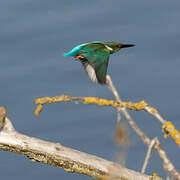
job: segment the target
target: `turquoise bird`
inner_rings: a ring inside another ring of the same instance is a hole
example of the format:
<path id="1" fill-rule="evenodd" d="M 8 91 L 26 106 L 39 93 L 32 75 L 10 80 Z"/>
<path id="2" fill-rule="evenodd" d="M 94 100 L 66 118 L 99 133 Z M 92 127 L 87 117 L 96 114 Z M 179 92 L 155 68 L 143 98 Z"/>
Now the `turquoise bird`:
<path id="1" fill-rule="evenodd" d="M 110 54 L 112 54 L 122 49 L 122 48 L 126 48 L 136 46 L 133 44 L 122 44 L 118 42 L 109 42 L 93 41 L 95 42 L 91 42 L 79 45 L 75 47 L 70 51 L 64 54 L 64 56 L 72 56 L 80 61 L 82 64 L 90 79 L 94 82 L 101 84 L 106 84 L 106 76 L 109 59 Z"/>

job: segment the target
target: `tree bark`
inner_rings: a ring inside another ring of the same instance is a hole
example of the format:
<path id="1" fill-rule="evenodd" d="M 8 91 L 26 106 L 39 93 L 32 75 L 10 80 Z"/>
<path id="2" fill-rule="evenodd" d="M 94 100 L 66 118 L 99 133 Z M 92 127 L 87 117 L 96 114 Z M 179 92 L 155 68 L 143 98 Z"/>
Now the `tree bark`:
<path id="1" fill-rule="evenodd" d="M 59 143 L 54 143 L 46 141 L 36 138 L 25 135 L 16 131 L 12 124 L 10 120 L 6 115 L 4 107 L 0 107 L 0 149 L 3 150 L 12 152 L 20 154 L 27 156 L 30 160 L 45 163 L 54 166 L 63 168 L 69 172 L 74 172 L 84 174 L 96 178 L 101 179 L 105 179 L 110 178 L 108 179 L 131 180 L 149 180 L 153 177 L 126 168 L 119 165 L 113 162 L 105 160 L 101 158 L 69 148 L 64 146 Z M 152 179 L 160 179 L 158 176 Z"/>

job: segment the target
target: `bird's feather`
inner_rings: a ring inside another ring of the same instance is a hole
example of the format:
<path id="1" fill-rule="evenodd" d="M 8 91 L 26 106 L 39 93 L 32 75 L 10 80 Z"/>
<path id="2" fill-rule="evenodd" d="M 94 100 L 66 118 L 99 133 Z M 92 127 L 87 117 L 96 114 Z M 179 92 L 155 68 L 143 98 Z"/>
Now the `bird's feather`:
<path id="1" fill-rule="evenodd" d="M 94 82 L 98 83 L 97 76 L 96 78 L 96 73 L 94 69 L 88 62 L 86 59 L 81 59 L 81 61 L 86 72 L 90 79 Z"/>
<path id="2" fill-rule="evenodd" d="M 80 52 L 84 45 L 85 47 L 85 45 L 89 43 L 85 43 L 80 45 L 79 45 L 75 47 L 70 51 L 66 53 L 64 53 L 64 56 L 75 56 Z"/>
<path id="3" fill-rule="evenodd" d="M 110 52 L 103 44 L 99 43 L 94 43 L 86 45 L 85 45 L 81 50 L 82 55 L 87 61 L 82 62 L 84 67 L 88 74 L 88 75 L 90 78 L 92 80 L 99 83 L 104 84 L 106 83 L 106 77 L 107 69 L 109 58 Z M 94 70 L 94 72 L 93 72 L 92 67 Z M 96 77 L 93 76 L 96 75 Z M 94 73 L 95 72 L 95 75 Z"/>
<path id="4" fill-rule="evenodd" d="M 102 42 L 98 41 L 92 41 L 94 42 L 86 43 L 82 44 L 75 47 L 70 51 L 66 53 L 62 54 L 65 56 L 75 56 L 79 53 L 80 53 L 82 48 L 85 46 L 92 44 L 97 44 L 98 42 L 98 44 Z"/>

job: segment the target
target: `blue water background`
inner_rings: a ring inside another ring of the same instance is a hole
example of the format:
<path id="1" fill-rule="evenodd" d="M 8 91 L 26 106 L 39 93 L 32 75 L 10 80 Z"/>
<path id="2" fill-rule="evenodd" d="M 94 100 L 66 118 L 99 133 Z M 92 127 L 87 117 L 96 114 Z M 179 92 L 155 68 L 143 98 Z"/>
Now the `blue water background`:
<path id="1" fill-rule="evenodd" d="M 0 105 L 6 106 L 8 114 L 17 130 L 28 135 L 54 142 L 59 142 L 65 145 L 116 162 L 117 154 L 122 149 L 115 145 L 113 138 L 116 122 L 116 109 L 109 107 L 99 107 L 95 105 L 87 105 L 71 103 L 48 104 L 38 118 L 33 113 L 36 107 L 33 101 L 36 97 L 51 96 L 63 94 L 78 96 L 94 96 L 113 99 L 113 95 L 106 86 L 101 86 L 91 82 L 85 73 L 80 63 L 69 57 L 63 57 L 62 55 L 78 44 L 97 40 L 108 41 L 112 40 L 136 44 L 135 48 L 126 49 L 121 52 L 111 56 L 108 71 L 123 101 L 135 101 L 145 100 L 151 105 L 157 108 L 165 119 L 172 121 L 179 130 L 180 128 L 180 108 L 179 104 L 180 98 L 180 27 L 180 1 L 156 0 L 147 1 L 141 0 L 112 1 L 102 0 L 97 1 L 69 0 L 35 0 L 0 0 Z M 0 151 L 0 161 L 1 179 L 7 180 L 12 179 L 16 180 L 23 179 L 30 180 L 34 178 L 47 180 L 52 179 L 90 179 L 89 177 L 77 174 L 68 174 L 62 169 L 53 167 L 40 163 L 33 163 L 21 155 Z M 151 138 L 158 136 L 162 146 L 165 150 L 177 169 L 180 170 L 180 159 L 178 146 L 170 139 L 164 140 L 161 131 L 161 124 L 151 116 L 143 112 L 130 112 L 138 126 Z M 126 167 L 140 171 L 147 148 L 129 126 L 129 135 L 133 143 L 128 150 Z M 162 166 L 162 161 L 154 151 L 147 170 L 148 175 L 156 172 L 161 176 L 166 176 Z"/>

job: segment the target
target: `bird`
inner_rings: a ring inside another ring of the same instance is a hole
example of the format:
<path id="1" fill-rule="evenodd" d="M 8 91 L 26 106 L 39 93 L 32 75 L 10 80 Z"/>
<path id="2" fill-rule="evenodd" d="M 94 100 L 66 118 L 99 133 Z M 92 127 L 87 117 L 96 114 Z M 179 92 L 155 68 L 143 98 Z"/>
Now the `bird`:
<path id="1" fill-rule="evenodd" d="M 73 48 L 73 49 L 66 53 L 64 53 L 64 56 L 71 56 L 80 61 L 82 64 L 87 74 L 92 81 L 97 83 L 100 84 L 106 84 L 106 76 L 109 59 L 110 54 L 113 54 L 120 50 L 124 48 L 127 48 L 135 46 L 134 44 L 123 44 L 119 42 L 113 41 L 109 42 L 97 41 L 92 41 L 94 42 L 90 42 L 82 44 L 81 44 Z"/>

